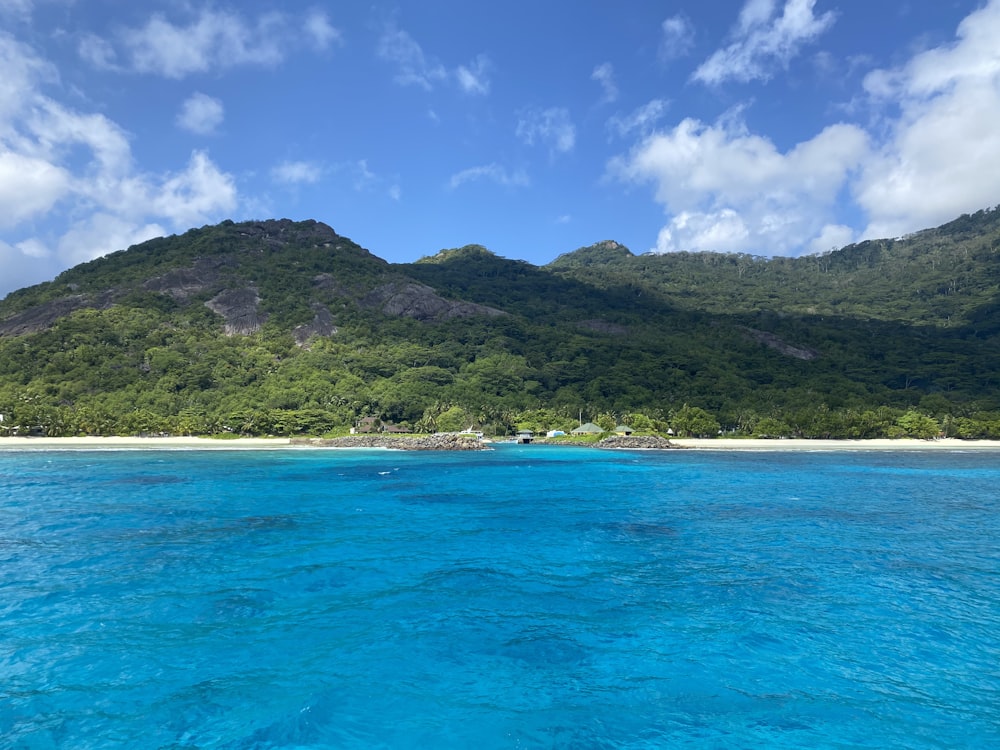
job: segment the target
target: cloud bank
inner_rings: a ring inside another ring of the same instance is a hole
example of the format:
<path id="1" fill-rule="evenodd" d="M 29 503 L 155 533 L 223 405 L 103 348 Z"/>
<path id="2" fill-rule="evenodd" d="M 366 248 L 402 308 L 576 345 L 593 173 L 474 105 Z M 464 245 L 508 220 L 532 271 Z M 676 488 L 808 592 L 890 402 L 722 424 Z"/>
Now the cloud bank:
<path id="1" fill-rule="evenodd" d="M 872 70 L 864 79 L 865 105 L 873 116 L 866 126 L 844 122 L 832 125 L 782 152 L 769 137 L 749 132 L 739 110 L 711 124 L 688 117 L 670 129 L 647 133 L 630 151 L 609 161 L 607 174 L 629 185 L 649 185 L 668 218 L 658 235 L 655 251 L 743 251 L 769 255 L 829 250 L 862 239 L 904 235 L 992 205 L 1000 200 L 1000 171 L 984 166 L 1000 163 L 1000 47 L 1000 0 L 993 0 L 961 21 L 954 42 L 921 52 L 897 68 Z M 780 17 L 771 0 L 748 0 L 741 13 L 736 41 L 700 66 L 695 77 L 707 83 L 766 77 L 772 65 L 784 64 L 803 42 L 813 38 L 834 22 L 831 14 L 813 15 L 813 1 L 788 0 Z M 642 109 L 608 124 L 623 136 L 661 112 L 651 101 L 647 118 Z M 849 211 L 861 213 L 864 224 L 853 229 L 842 218 L 845 199 Z"/>

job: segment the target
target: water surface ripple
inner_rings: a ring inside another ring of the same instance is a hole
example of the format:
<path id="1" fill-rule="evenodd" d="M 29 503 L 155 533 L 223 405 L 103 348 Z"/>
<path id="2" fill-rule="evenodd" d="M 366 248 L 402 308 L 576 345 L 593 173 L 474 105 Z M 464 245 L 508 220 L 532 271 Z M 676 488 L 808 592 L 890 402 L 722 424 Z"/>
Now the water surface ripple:
<path id="1" fill-rule="evenodd" d="M 615 452 L 530 446 L 502 446 L 490 453 L 457 455 L 376 451 L 173 452 L 0 451 L 0 746 L 16 748 L 511 748 L 812 747 L 1000 747 L 1000 460 L 985 453 L 829 453 Z"/>

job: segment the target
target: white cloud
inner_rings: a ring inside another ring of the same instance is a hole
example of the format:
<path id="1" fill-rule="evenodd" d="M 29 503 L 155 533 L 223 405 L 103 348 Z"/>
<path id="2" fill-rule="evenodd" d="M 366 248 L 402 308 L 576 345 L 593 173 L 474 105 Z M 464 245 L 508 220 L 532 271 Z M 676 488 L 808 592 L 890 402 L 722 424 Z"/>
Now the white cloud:
<path id="1" fill-rule="evenodd" d="M 45 160 L 7 151 L 0 153 L 0 228 L 11 228 L 28 219 L 33 218 L 51 209 L 69 191 L 71 178 L 65 170 Z"/>
<path id="2" fill-rule="evenodd" d="M 208 135 L 214 132 L 224 119 L 224 108 L 220 100 L 196 91 L 185 101 L 177 118 L 177 126 L 196 134 Z"/>
<path id="3" fill-rule="evenodd" d="M 230 214 L 237 206 L 237 191 L 232 176 L 220 171 L 204 151 L 194 151 L 184 171 L 167 177 L 155 190 L 152 206 L 154 215 L 168 218 L 174 226 L 194 226 L 201 225 L 220 215 Z"/>
<path id="4" fill-rule="evenodd" d="M 123 41 L 128 50 L 132 69 L 138 72 L 155 74 L 178 79 L 194 73 L 200 73 L 243 65 L 273 66 L 282 61 L 284 54 L 282 46 L 284 20 L 276 14 L 264 14 L 254 24 L 250 24 L 241 16 L 232 12 L 203 10 L 196 19 L 185 25 L 177 25 L 169 21 L 161 14 L 154 14 L 144 27 L 126 30 L 123 34 Z"/>
<path id="5" fill-rule="evenodd" d="M 45 83 L 52 83 L 58 80 L 58 72 L 53 65 L 37 56 L 32 49 L 5 32 L 0 31 L 0 70 L 4 71 L 0 77 L 0 137 L 7 128 L 7 123 L 31 104 L 33 90 Z"/>
<path id="6" fill-rule="evenodd" d="M 359 192 L 363 192 L 373 188 L 379 181 L 378 177 L 369 167 L 367 159 L 359 159 L 350 166 L 354 176 L 354 189 Z"/>
<path id="7" fill-rule="evenodd" d="M 485 179 L 506 187 L 524 187 L 529 185 L 530 181 L 526 173 L 522 170 L 518 170 L 512 173 L 508 172 L 505 168 L 495 163 L 469 168 L 452 175 L 449 181 L 449 186 L 454 189 L 467 182 Z"/>
<path id="8" fill-rule="evenodd" d="M 661 25 L 662 35 L 659 48 L 659 56 L 661 60 L 667 61 L 684 56 L 690 52 L 694 44 L 694 28 L 689 19 L 679 14 L 664 20 Z"/>
<path id="9" fill-rule="evenodd" d="M 78 49 L 81 58 L 100 69 L 124 69 L 178 79 L 194 74 L 218 71 L 245 65 L 272 67 L 282 62 L 287 54 L 297 48 L 304 36 L 316 49 L 324 49 L 341 40 L 341 32 L 331 24 L 324 12 L 314 9 L 301 19 L 294 19 L 283 13 L 272 12 L 250 19 L 235 11 L 207 9 L 201 10 L 185 22 L 174 22 L 161 13 L 154 13 L 142 27 L 122 29 L 115 40 L 123 48 L 120 55 L 112 42 L 90 34 L 82 36 Z"/>
<path id="10" fill-rule="evenodd" d="M 325 12 L 315 8 L 299 20 L 278 12 L 263 14 L 250 20 L 236 11 L 222 11 L 205 8 L 185 22 L 174 22 L 161 13 L 154 13 L 143 26 L 122 29 L 113 41 L 88 33 L 81 35 L 77 51 L 82 60 L 99 69 L 145 73 L 175 79 L 247 65 L 272 67 L 282 62 L 287 54 L 300 46 L 303 36 L 314 49 L 325 49 L 342 39 L 341 32 L 331 24 Z"/>
<path id="11" fill-rule="evenodd" d="M 316 163 L 307 161 L 285 161 L 274 167 L 271 171 L 272 177 L 275 181 L 288 184 L 316 183 L 321 179 L 323 172 L 322 168 Z"/>
<path id="12" fill-rule="evenodd" d="M 897 236 L 946 221 L 964 212 L 970 212 L 996 204 L 1000 195 L 1000 170 L 993 168 L 1000 160 L 1000 48 L 1000 0 L 993 0 L 964 19 L 958 29 L 955 43 L 922 52 L 898 69 L 873 71 L 865 80 L 865 89 L 874 99 L 898 107 L 901 115 L 889 125 L 889 137 L 874 158 L 868 161 L 855 189 L 857 201 L 868 214 L 870 222 L 863 234 L 867 237 Z"/>
<path id="13" fill-rule="evenodd" d="M 390 25 L 385 30 L 379 40 L 376 50 L 377 57 L 396 66 L 395 81 L 402 86 L 414 85 L 431 92 L 438 84 L 454 82 L 464 94 L 485 95 L 489 93 L 491 86 L 489 75 L 494 65 L 488 56 L 479 53 L 470 63 L 450 69 L 433 57 L 426 55 L 420 44 L 407 32 Z"/>
<path id="14" fill-rule="evenodd" d="M 85 112 L 66 105 L 43 92 L 48 86 L 58 90 L 54 68 L 30 47 L 0 32 L 0 133 L 0 295 L 25 284 L 42 281 L 66 267 L 156 236 L 227 217 L 240 203 L 233 177 L 219 168 L 205 152 L 195 151 L 182 169 L 168 173 L 150 173 L 137 170 L 126 131 L 103 114 Z M 211 118 L 203 113 L 202 124 Z"/>
<path id="15" fill-rule="evenodd" d="M 841 248 L 856 241 L 857 235 L 856 231 L 850 227 L 840 224 L 828 224 L 821 229 L 819 233 L 810 243 L 807 248 L 810 253 L 821 253 Z"/>
<path id="16" fill-rule="evenodd" d="M 490 84 L 488 73 L 492 65 L 488 57 L 479 54 L 469 66 L 459 66 L 455 73 L 456 77 L 461 88 L 465 93 L 484 95 L 489 92 Z"/>
<path id="17" fill-rule="evenodd" d="M 83 220 L 74 224 L 58 241 L 58 256 L 63 265 L 76 265 L 168 233 L 164 228 L 155 223 L 138 226 L 122 217 L 106 213 L 98 212 Z"/>
<path id="18" fill-rule="evenodd" d="M 634 132 L 642 134 L 648 134 L 657 121 L 664 115 L 669 106 L 669 102 L 661 99 L 655 99 L 625 115 L 616 114 L 607 121 L 607 127 L 619 136 L 624 137 Z"/>
<path id="19" fill-rule="evenodd" d="M 553 153 L 565 153 L 571 151 L 575 144 L 576 129 L 571 120 L 567 109 L 559 107 L 555 107 L 544 110 L 536 109 L 521 110 L 515 132 L 526 144 L 547 143 Z"/>
<path id="20" fill-rule="evenodd" d="M 746 0 L 745 4 L 740 13 L 737 29 L 740 34 L 748 34 L 756 28 L 765 24 L 769 21 L 774 12 L 776 3 L 775 0 Z"/>
<path id="21" fill-rule="evenodd" d="M 396 82 L 402 85 L 416 85 L 429 91 L 438 83 L 446 79 L 448 75 L 446 69 L 438 61 L 427 58 L 419 44 L 405 31 L 390 27 L 382 34 L 377 47 L 377 53 L 380 58 L 397 66 Z"/>
<path id="22" fill-rule="evenodd" d="M 668 225 L 662 228 L 658 234 L 655 251 L 663 253 L 684 250 L 726 252 L 737 252 L 746 251 L 751 240 L 751 233 L 741 216 L 731 209 L 726 208 L 715 212 L 691 212 L 683 211 L 675 216 Z"/>
<path id="23" fill-rule="evenodd" d="M 188 228 L 234 210 L 237 194 L 231 177 L 221 172 L 204 153 L 196 152 L 185 169 L 179 174 L 160 176 L 136 172 L 128 139 L 119 127 L 103 115 L 77 112 L 39 93 L 38 81 L 22 75 L 15 84 L 22 106 L 8 114 L 0 137 L 0 228 L 9 234 L 28 228 L 43 216 L 47 238 L 28 236 L 0 241 L 5 267 L 0 294 L 24 283 L 34 283 L 65 267 L 164 233 L 164 222 L 172 228 Z M 32 69 L 30 52 L 15 69 Z"/>
<path id="24" fill-rule="evenodd" d="M 33 238 L 21 242 L 17 244 L 17 250 L 26 256 L 33 258 L 47 258 L 51 256 L 51 251 L 38 239 Z"/>
<path id="25" fill-rule="evenodd" d="M 836 15 L 829 11 L 817 17 L 813 12 L 816 0 L 787 0 L 780 15 L 775 16 L 776 4 L 774 0 L 748 0 L 741 11 L 735 34 L 736 39 L 728 46 L 715 52 L 695 70 L 692 79 L 712 86 L 730 80 L 745 82 L 769 79 L 776 68 L 786 67 L 803 45 L 813 40 L 831 27 Z"/>
<path id="26" fill-rule="evenodd" d="M 41 282 L 51 278 L 58 272 L 59 266 L 41 243 L 36 241 L 20 243 L 12 245 L 0 240 L 0 268 L 4 269 L 0 281 L 0 300 L 10 291 Z"/>
<path id="27" fill-rule="evenodd" d="M 995 205 L 1000 195 L 1000 149 L 1000 78 L 1000 0 L 992 0 L 960 22 L 955 41 L 917 54 L 898 68 L 871 71 L 863 85 L 877 113 L 871 136 L 855 124 L 835 124 L 786 151 L 780 151 L 770 139 L 748 132 L 739 106 L 711 126 L 688 118 L 669 131 L 648 135 L 628 154 L 610 161 L 609 173 L 630 184 L 651 184 L 668 218 L 657 239 L 658 250 L 739 250 L 769 254 L 827 251 L 869 237 L 893 237 L 941 224 L 959 215 Z M 766 0 L 745 3 L 739 27 L 746 32 L 770 23 L 776 3 Z M 848 226 L 838 220 L 841 213 L 859 211 L 868 226 Z M 854 205 L 841 205 L 846 196 L 854 198 Z"/>
<path id="28" fill-rule="evenodd" d="M 103 115 L 79 113 L 66 108 L 54 101 L 45 97 L 37 97 L 34 103 L 34 109 L 24 120 L 26 130 L 33 140 L 21 142 L 23 148 L 50 160 L 67 159 L 74 148 L 81 145 L 88 148 L 94 158 L 84 176 L 88 179 L 119 176 L 131 168 L 131 151 L 125 133 L 114 123 Z"/>
<path id="29" fill-rule="evenodd" d="M 87 33 L 80 38 L 77 51 L 81 59 L 88 64 L 98 69 L 105 70 L 118 70 L 117 55 L 112 44 L 108 41 L 93 34 Z"/>
<path id="30" fill-rule="evenodd" d="M 867 135 L 856 126 L 840 124 L 827 127 L 819 134 L 782 154 L 769 139 L 747 133 L 744 128 L 722 125 L 709 126 L 692 119 L 685 119 L 670 132 L 651 135 L 638 144 L 627 157 L 611 160 L 610 173 L 627 182 L 654 184 L 656 198 L 671 218 L 659 235 L 658 250 L 738 250 L 776 254 L 796 251 L 822 232 L 835 205 L 838 194 L 868 152 Z"/>
<path id="31" fill-rule="evenodd" d="M 313 9 L 307 16 L 304 23 L 304 30 L 307 36 L 318 49 L 326 49 L 333 43 L 341 42 L 342 38 L 341 32 L 331 24 L 326 13 L 318 9 Z"/>
<path id="32" fill-rule="evenodd" d="M 17 18 L 19 20 L 26 20 L 30 18 L 33 8 L 33 4 L 32 0 L 0 0 L 0 16 L 5 16 Z"/>
<path id="33" fill-rule="evenodd" d="M 601 103 L 609 103 L 613 102 L 618 98 L 619 92 L 615 80 L 613 67 L 611 63 L 605 62 L 595 67 L 590 78 L 599 83 L 603 92 Z"/>

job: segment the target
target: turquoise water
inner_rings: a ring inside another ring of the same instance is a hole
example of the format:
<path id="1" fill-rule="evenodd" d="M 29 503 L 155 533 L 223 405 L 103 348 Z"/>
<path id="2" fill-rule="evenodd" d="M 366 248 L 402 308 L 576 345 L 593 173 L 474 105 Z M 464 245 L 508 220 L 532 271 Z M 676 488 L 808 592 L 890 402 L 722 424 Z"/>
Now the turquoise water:
<path id="1" fill-rule="evenodd" d="M 19 748 L 512 748 L 999 747 L 1000 739 L 1000 453 L 635 453 L 535 446 L 503 446 L 486 454 L 447 454 L 376 451 L 158 452 L 0 451 L 0 746 Z"/>

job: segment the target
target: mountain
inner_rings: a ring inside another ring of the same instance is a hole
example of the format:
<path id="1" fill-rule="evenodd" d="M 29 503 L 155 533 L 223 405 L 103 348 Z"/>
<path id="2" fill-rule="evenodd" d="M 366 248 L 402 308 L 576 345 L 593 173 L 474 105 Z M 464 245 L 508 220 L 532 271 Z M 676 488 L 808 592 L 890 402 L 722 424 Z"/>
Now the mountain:
<path id="1" fill-rule="evenodd" d="M 685 418 L 744 432 L 865 437 L 912 431 L 908 425 L 919 415 L 956 435 L 1000 434 L 1000 211 L 984 211 L 906 238 L 861 243 L 825 255 L 791 259 L 709 254 L 637 255 L 610 239 L 561 256 L 544 268 L 499 256 L 478 245 L 448 249 L 411 264 L 389 264 L 321 222 L 280 220 L 221 224 L 153 240 L 66 271 L 52 281 L 17 291 L 0 303 L 0 432 L 62 434 L 171 433 L 322 434 L 370 417 L 422 430 L 462 428 L 474 422 L 493 430 L 574 426 L 580 410 L 605 421 L 630 420 L 645 428 L 686 427 Z"/>
<path id="2" fill-rule="evenodd" d="M 615 243 L 607 242 L 562 255 L 546 267 L 553 272 L 598 285 L 610 283 L 641 284 L 673 306 L 722 313 L 752 313 L 764 310 L 796 315 L 814 315 L 883 320 L 954 328 L 996 318 L 994 307 L 1000 295 L 1000 210 L 984 210 L 938 227 L 893 240 L 870 240 L 828 253 L 794 258 L 767 258 L 743 254 L 683 253 L 634 255 Z"/>

